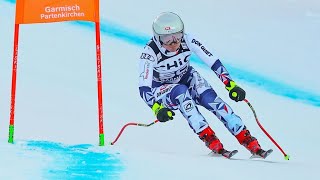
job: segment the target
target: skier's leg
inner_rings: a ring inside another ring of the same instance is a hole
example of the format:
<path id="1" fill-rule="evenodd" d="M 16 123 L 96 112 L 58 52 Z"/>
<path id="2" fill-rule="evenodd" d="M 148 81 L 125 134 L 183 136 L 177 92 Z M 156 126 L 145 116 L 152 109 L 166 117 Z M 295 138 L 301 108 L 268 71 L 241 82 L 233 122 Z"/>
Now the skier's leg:
<path id="1" fill-rule="evenodd" d="M 194 102 L 190 96 L 186 86 L 185 85 L 177 84 L 167 84 L 161 86 L 157 88 L 156 89 L 154 93 L 156 101 L 157 101 L 161 103 L 166 107 L 172 109 L 170 110 L 175 110 L 179 109 L 180 111 L 187 120 L 190 126 L 196 134 L 197 133 L 201 131 L 207 127 L 208 125 L 205 119 L 198 110 L 195 103 Z"/>
<path id="2" fill-rule="evenodd" d="M 201 94 L 200 93 L 199 104 L 201 105 L 210 111 L 218 117 L 218 118 L 233 135 L 237 135 L 238 134 L 244 129 L 244 125 L 240 117 L 236 115 L 228 104 L 227 104 L 219 97 L 217 95 L 213 89 L 208 89 Z"/>
<path id="3" fill-rule="evenodd" d="M 179 109 L 180 111 L 187 120 L 190 126 L 196 134 L 197 133 L 201 131 L 207 127 L 208 125 L 205 119 L 198 110 L 195 103 L 194 102 L 190 96 L 186 86 L 185 85 L 177 84 L 166 84 L 156 88 L 155 89 L 154 93 L 155 97 L 155 100 L 161 103 L 166 107 L 172 109 L 170 110 L 175 110 Z"/>
<path id="4" fill-rule="evenodd" d="M 192 98 L 196 99 L 196 102 L 210 111 L 218 117 L 218 118 L 225 126 L 229 131 L 232 134 L 236 137 L 240 144 L 247 148 L 251 153 L 257 153 L 261 148 L 256 138 L 253 137 L 247 129 L 240 117 L 235 114 L 230 106 L 221 99 L 207 82 L 205 79 L 200 76 L 198 72 L 194 72 L 192 80 L 190 81 Z"/>
<path id="5" fill-rule="evenodd" d="M 236 115 L 228 104 L 224 102 L 221 98 L 218 97 L 214 91 L 209 89 L 202 94 L 200 100 L 199 99 L 200 104 L 210 111 L 214 113 L 224 124 L 231 133 L 236 137 L 240 144 L 247 148 L 252 154 L 256 154 L 261 148 L 256 138 L 252 136 L 251 135 L 249 131 L 244 124 L 240 117 Z"/>
<path id="6" fill-rule="evenodd" d="M 167 84 L 154 89 L 154 93 L 156 100 L 161 103 L 168 108 L 175 110 L 179 109 L 182 114 L 187 120 L 190 126 L 194 132 L 198 134 L 200 139 L 204 141 L 207 147 L 213 151 L 219 153 L 223 148 L 223 146 L 219 140 L 215 135 L 215 134 L 209 126 L 205 119 L 199 111 L 194 101 L 190 95 L 188 89 L 186 85 L 178 84 Z"/>
<path id="7" fill-rule="evenodd" d="M 219 119 L 233 135 L 237 135 L 238 134 L 243 130 L 244 126 L 244 125 L 240 117 L 235 114 L 229 105 L 228 105 L 218 97 L 216 93 L 212 88 L 208 82 L 202 77 L 200 75 L 197 71 L 194 71 L 190 77 L 188 82 L 189 86 L 189 91 L 196 103 L 204 107 L 208 110 L 215 114 Z"/>

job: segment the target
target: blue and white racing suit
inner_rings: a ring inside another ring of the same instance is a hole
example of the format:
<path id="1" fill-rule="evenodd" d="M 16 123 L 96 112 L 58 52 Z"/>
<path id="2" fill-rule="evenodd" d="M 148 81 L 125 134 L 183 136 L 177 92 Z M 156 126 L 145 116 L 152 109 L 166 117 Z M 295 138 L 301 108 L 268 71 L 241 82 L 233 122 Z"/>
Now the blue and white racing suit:
<path id="1" fill-rule="evenodd" d="M 225 84 L 232 80 L 228 72 L 219 59 L 215 58 L 213 54 L 196 38 L 188 34 L 184 34 L 180 47 L 176 52 L 170 52 L 160 45 L 160 43 L 154 37 L 148 42 L 140 56 L 139 71 L 139 87 L 140 95 L 150 108 L 157 101 L 161 103 L 166 107 L 175 110 L 179 109 L 188 122 L 191 128 L 197 133 L 208 127 L 208 123 L 199 111 L 197 105 L 203 106 L 217 116 L 220 120 L 233 135 L 239 134 L 243 130 L 244 125 L 240 117 L 235 114 L 229 105 L 225 103 L 222 99 L 218 97 L 216 93 L 203 77 L 190 65 L 190 55 L 194 53 L 213 70 L 220 80 Z"/>

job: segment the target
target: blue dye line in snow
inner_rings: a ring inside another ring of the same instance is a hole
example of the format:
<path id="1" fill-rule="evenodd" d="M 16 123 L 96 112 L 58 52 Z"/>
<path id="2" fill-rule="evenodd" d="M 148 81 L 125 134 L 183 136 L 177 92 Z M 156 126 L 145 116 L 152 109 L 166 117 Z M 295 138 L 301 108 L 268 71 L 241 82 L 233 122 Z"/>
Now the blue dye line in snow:
<path id="1" fill-rule="evenodd" d="M 85 180 L 90 179 L 109 179 L 120 179 L 119 174 L 124 170 L 123 166 L 118 158 L 114 155 L 102 152 L 95 152 L 91 150 L 94 146 L 88 144 L 84 144 L 69 146 L 58 143 L 43 141 L 27 141 L 25 146 L 25 150 L 29 150 L 40 153 L 43 156 L 50 158 L 51 162 L 46 164 L 42 172 L 41 178 L 48 179 L 81 179 Z"/>
<path id="2" fill-rule="evenodd" d="M 269 92 L 278 95 L 290 98 L 290 99 L 294 100 L 315 106 L 320 107 L 320 95 L 309 91 L 303 90 L 300 88 L 296 87 L 274 80 L 262 75 L 252 72 L 237 68 L 229 64 L 225 64 L 228 70 L 232 75 L 235 79 L 239 79 L 249 84 Z M 100 24 L 101 33 L 127 42 L 136 45 L 140 46 L 144 46 L 148 42 L 149 38 L 148 36 L 135 32 L 129 29 L 118 24 L 114 23 L 110 21 L 102 20 Z M 94 30 L 94 24 L 90 22 L 77 21 L 69 23 Z M 204 63 L 196 57 L 192 55 L 191 61 L 200 65 L 204 65 Z M 16 0 L 5 0 L 14 4 Z"/>
<path id="3" fill-rule="evenodd" d="M 10 2 L 11 3 L 15 3 L 17 1 L 15 0 L 4 0 Z"/>
<path id="4" fill-rule="evenodd" d="M 224 64 L 232 76 L 242 81 L 259 88 L 274 94 L 286 97 L 298 101 L 308 104 L 320 107 L 320 95 L 310 92 L 299 89 L 286 84 L 266 77 L 253 72 L 247 71 L 233 66 L 229 64 Z M 143 34 L 134 33 L 129 29 L 118 24 L 108 21 L 103 20 L 100 25 L 101 32 L 106 35 L 120 39 L 135 45 L 141 46 L 145 46 L 150 38 L 149 36 L 141 35 Z M 70 22 L 70 23 L 88 28 L 94 31 L 94 24 L 90 22 L 78 21 Z M 206 66 L 200 59 L 195 56 L 191 56 L 191 61 L 202 66 Z"/>

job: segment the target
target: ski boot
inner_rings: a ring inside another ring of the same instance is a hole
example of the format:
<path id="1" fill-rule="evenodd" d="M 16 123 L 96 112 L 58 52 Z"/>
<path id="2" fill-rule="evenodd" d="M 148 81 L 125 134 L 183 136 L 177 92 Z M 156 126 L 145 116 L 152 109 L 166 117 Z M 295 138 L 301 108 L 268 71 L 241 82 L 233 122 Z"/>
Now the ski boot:
<path id="1" fill-rule="evenodd" d="M 199 133 L 198 134 L 200 139 L 204 142 L 205 142 L 206 146 L 213 152 L 209 154 L 213 154 L 214 156 L 218 155 L 219 156 L 223 156 L 227 158 L 230 158 L 238 152 L 237 150 L 231 151 L 227 151 L 229 150 L 224 149 L 222 144 L 218 138 L 215 134 L 213 130 L 208 126 L 208 127 Z"/>
<path id="2" fill-rule="evenodd" d="M 271 154 L 273 150 L 271 149 L 270 149 L 267 151 L 263 150 L 259 144 L 257 139 L 250 134 L 249 130 L 246 129 L 246 126 L 239 134 L 235 136 L 241 145 L 242 145 L 251 152 L 252 155 L 251 158 L 255 158 L 259 157 L 264 159 L 270 154 Z"/>
<path id="3" fill-rule="evenodd" d="M 215 134 L 213 130 L 208 126 L 208 127 L 204 129 L 204 130 L 199 133 L 198 132 L 199 137 L 205 144 L 208 148 L 214 152 L 219 154 L 220 151 L 223 150 L 223 146 L 219 139 L 218 138 Z"/>

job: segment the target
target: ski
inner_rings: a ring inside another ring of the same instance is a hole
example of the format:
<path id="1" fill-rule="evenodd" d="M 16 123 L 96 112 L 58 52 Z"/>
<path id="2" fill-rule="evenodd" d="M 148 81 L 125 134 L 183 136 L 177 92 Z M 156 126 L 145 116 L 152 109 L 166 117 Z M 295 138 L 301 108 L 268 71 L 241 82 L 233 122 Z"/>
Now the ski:
<path id="1" fill-rule="evenodd" d="M 214 151 L 210 152 L 209 156 L 210 155 L 216 157 L 222 156 L 229 159 L 234 156 L 234 155 L 238 153 L 238 150 L 235 150 L 229 151 L 225 149 L 222 149 L 220 153 L 212 152 Z"/>
<path id="2" fill-rule="evenodd" d="M 266 151 L 265 151 L 261 149 L 258 153 L 257 151 L 257 154 L 253 154 L 250 158 L 250 159 L 259 158 L 265 159 L 266 158 L 274 151 L 271 149 L 270 149 Z"/>
<path id="3" fill-rule="evenodd" d="M 224 149 L 224 151 L 220 154 L 223 156 L 229 159 L 234 156 L 234 155 L 238 153 L 238 150 L 228 151 Z"/>

